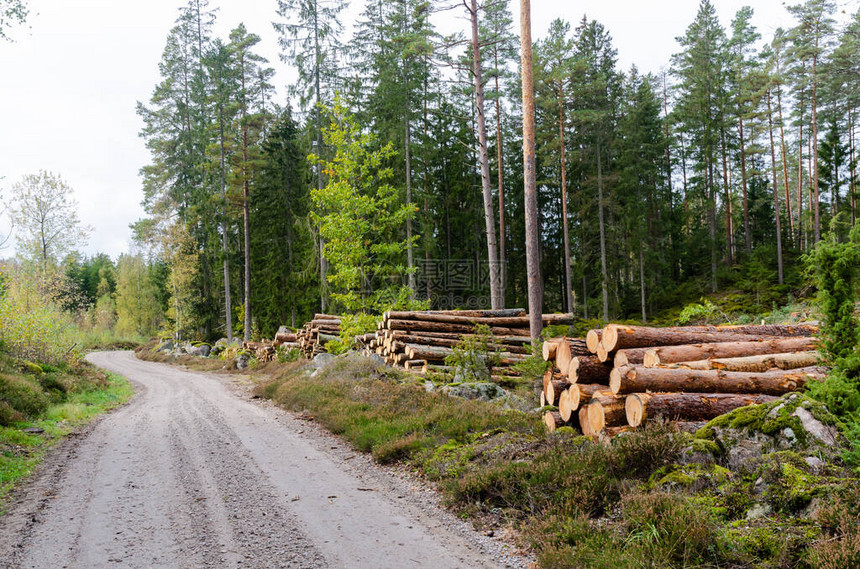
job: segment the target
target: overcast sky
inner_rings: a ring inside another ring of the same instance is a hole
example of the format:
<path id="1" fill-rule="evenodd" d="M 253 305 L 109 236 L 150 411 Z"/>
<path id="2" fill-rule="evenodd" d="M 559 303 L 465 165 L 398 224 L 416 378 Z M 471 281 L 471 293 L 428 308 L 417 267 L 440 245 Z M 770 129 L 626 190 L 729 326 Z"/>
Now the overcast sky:
<path id="1" fill-rule="evenodd" d="M 31 12 L 27 26 L 11 31 L 15 43 L 0 42 L 0 189 L 6 202 L 11 196 L 11 186 L 24 175 L 43 169 L 60 174 L 75 191 L 82 221 L 94 228 L 86 253 L 106 252 L 114 258 L 130 248 L 128 224 L 144 216 L 139 170 L 150 158 L 138 133 L 142 125 L 134 110 L 137 101 L 147 102 L 159 78 L 157 69 L 168 31 L 174 24 L 182 0 L 28 0 Z M 643 72 L 659 72 L 678 49 L 675 37 L 682 35 L 695 16 L 699 0 L 646 1 L 640 0 L 532 0 L 534 39 L 542 38 L 552 18 L 564 18 L 574 25 L 585 15 L 604 24 L 614 39 L 622 70 L 635 63 Z M 282 94 L 291 76 L 288 66 L 279 62 L 276 36 L 270 23 L 275 19 L 276 0 L 211 0 L 211 7 L 219 7 L 216 33 L 224 38 L 240 22 L 262 38 L 260 49 L 277 71 L 275 82 Z M 781 0 L 712 0 L 725 27 L 742 5 L 752 5 L 760 33 L 768 39 L 777 27 L 792 25 Z M 464 18 L 450 18 L 438 24 L 450 32 L 458 26 L 467 26 Z M 857 10 L 858 0 L 840 0 L 840 9 L 850 14 Z M 345 21 L 352 21 L 365 2 L 355 0 Z M 519 1 L 511 0 L 518 33 Z M 14 243 L 0 253 L 4 257 L 14 253 Z M 8 221 L 1 220 L 0 234 L 8 233 Z"/>

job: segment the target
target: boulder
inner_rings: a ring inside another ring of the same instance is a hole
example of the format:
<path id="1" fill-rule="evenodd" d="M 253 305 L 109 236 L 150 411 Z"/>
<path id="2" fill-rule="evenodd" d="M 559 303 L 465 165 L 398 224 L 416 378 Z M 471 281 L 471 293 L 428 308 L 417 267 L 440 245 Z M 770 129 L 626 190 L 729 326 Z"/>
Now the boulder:
<path id="1" fill-rule="evenodd" d="M 331 354 L 327 353 L 320 353 L 315 356 L 312 361 L 312 365 L 318 369 L 320 369 L 326 366 L 335 360 L 335 356 Z"/>
<path id="2" fill-rule="evenodd" d="M 447 385 L 442 387 L 441 391 L 447 395 L 472 400 L 493 401 L 505 397 L 507 394 L 504 389 L 494 383 L 488 382 L 474 382 L 472 383 L 464 383 Z"/>

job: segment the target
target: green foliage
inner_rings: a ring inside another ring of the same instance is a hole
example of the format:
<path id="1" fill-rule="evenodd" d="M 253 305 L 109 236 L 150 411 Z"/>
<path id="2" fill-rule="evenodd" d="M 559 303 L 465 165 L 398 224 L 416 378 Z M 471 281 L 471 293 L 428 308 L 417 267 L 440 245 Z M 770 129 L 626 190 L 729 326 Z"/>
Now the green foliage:
<path id="1" fill-rule="evenodd" d="M 860 286 L 860 269 L 860 225 L 856 225 L 852 228 L 848 242 L 839 242 L 837 238 L 837 220 L 833 221 L 829 235 L 817 244 L 807 257 L 807 262 L 818 290 L 818 299 L 823 318 L 821 334 L 826 355 L 833 359 L 847 356 L 856 350 L 860 336 L 860 322 L 856 314 L 857 287 Z"/>
<path id="2" fill-rule="evenodd" d="M 40 289 L 40 282 L 33 274 L 7 267 L 5 289 L 0 300 L 0 341 L 10 354 L 19 359 L 55 364 L 68 359 L 76 360 L 82 357 L 76 336 L 77 331 L 70 315 L 64 312 L 47 298 L 45 293 Z"/>
<path id="3" fill-rule="evenodd" d="M 500 364 L 499 349 L 489 347 L 493 342 L 493 334 L 490 327 L 479 323 L 475 328 L 475 333 L 463 336 L 462 340 L 453 347 L 453 353 L 445 358 L 445 364 L 454 368 L 457 382 L 489 381 L 492 375 L 492 369 Z"/>
<path id="4" fill-rule="evenodd" d="M 328 160 L 316 155 L 311 155 L 310 160 L 324 169 L 328 182 L 325 188 L 310 192 L 316 209 L 313 216 L 320 227 L 320 234 L 325 240 L 324 253 L 332 268 L 327 278 L 332 287 L 332 298 L 350 312 L 381 312 L 390 307 L 407 305 L 412 293 L 402 282 L 409 270 L 402 263 L 409 242 L 398 236 L 406 221 L 414 216 L 415 205 L 400 203 L 397 191 L 391 184 L 392 171 L 389 164 L 394 154 L 391 144 L 378 147 L 374 136 L 362 129 L 349 114 L 341 101 L 337 98 L 332 107 L 326 108 L 330 125 L 323 130 L 324 142 L 334 150 L 334 156 Z"/>
<path id="5" fill-rule="evenodd" d="M 153 265 L 146 263 L 142 256 L 125 254 L 120 256 L 117 262 L 116 305 L 117 320 L 115 328 L 117 333 L 121 335 L 130 335 L 142 337 L 149 337 L 155 334 L 161 325 L 163 318 L 163 311 L 159 298 L 159 287 L 155 280 Z"/>
<path id="6" fill-rule="evenodd" d="M 359 335 L 365 334 L 376 330 L 379 317 L 372 314 L 358 313 L 354 314 L 347 314 L 341 317 L 341 322 L 340 335 L 338 339 L 326 344 L 326 351 L 333 354 L 339 354 L 347 352 L 355 347 L 355 337 Z"/>
<path id="7" fill-rule="evenodd" d="M 0 39 L 7 40 L 11 40 L 7 33 L 13 26 L 17 25 L 24 24 L 29 14 L 29 10 L 24 0 L 3 0 L 0 4 Z"/>
<path id="8" fill-rule="evenodd" d="M 678 317 L 679 324 L 687 324 L 693 321 L 700 323 L 714 323 L 718 318 L 720 322 L 724 322 L 728 320 L 725 314 L 710 300 L 706 298 L 702 298 L 700 303 L 687 304 L 681 311 Z"/>

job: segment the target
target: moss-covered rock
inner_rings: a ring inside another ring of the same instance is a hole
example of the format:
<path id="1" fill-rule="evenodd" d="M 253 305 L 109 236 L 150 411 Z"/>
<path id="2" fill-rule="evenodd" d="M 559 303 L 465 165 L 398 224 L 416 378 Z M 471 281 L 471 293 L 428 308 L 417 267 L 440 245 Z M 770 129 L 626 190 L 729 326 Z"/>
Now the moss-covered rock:
<path id="1" fill-rule="evenodd" d="M 837 429 L 838 421 L 822 403 L 813 400 L 800 393 L 791 393 L 771 403 L 740 408 L 710 421 L 696 433 L 695 439 L 715 443 L 719 448 L 730 470 L 742 469 L 756 463 L 763 455 L 782 450 L 811 453 L 835 459 L 844 447 L 846 440 Z"/>

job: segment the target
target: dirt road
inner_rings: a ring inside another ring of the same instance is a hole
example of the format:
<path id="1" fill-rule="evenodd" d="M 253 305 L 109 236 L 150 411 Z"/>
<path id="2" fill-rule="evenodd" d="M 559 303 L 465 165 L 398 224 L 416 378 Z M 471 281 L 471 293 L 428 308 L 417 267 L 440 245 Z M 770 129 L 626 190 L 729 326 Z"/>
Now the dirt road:
<path id="1" fill-rule="evenodd" d="M 91 362 L 129 378 L 137 392 L 131 403 L 109 415 L 82 436 L 68 442 L 46 462 L 41 474 L 0 520 L 0 566 L 28 568 L 180 567 L 409 568 L 487 568 L 507 565 L 475 537 L 424 506 L 419 507 L 404 482 L 366 464 L 366 460 L 287 413 L 240 397 L 224 378 L 137 360 L 129 351 L 91 354 Z"/>

